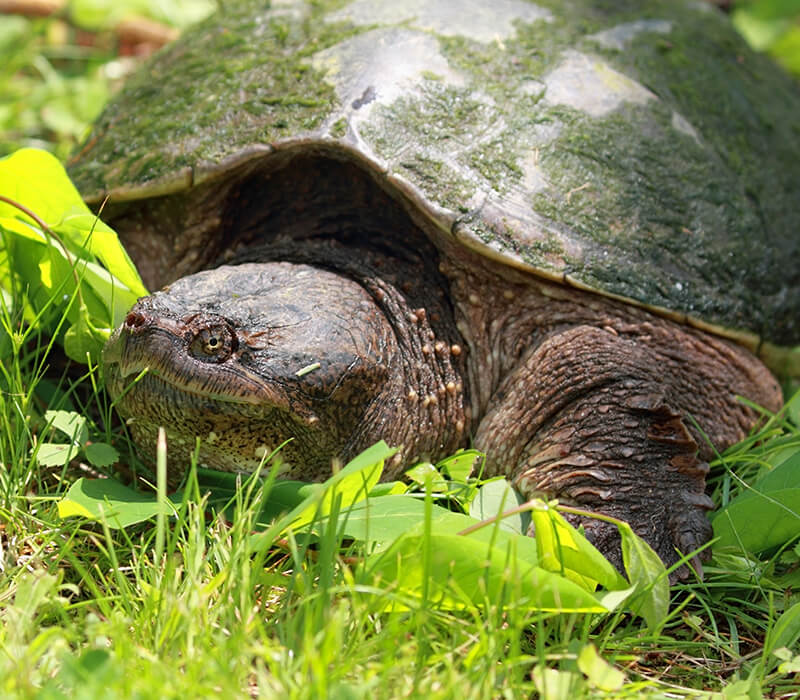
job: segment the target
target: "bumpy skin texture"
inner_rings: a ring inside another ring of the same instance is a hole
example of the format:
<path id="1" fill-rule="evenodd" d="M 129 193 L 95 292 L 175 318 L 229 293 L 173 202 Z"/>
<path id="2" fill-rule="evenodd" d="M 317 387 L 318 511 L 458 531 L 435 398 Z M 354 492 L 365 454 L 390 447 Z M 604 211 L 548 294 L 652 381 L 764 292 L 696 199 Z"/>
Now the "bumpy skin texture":
<path id="1" fill-rule="evenodd" d="M 529 295 L 520 302 L 531 305 L 528 322 L 542 322 L 530 332 L 534 340 L 504 376 L 487 402 L 474 441 L 491 456 L 492 469 L 506 472 L 524 495 L 544 494 L 628 521 L 670 565 L 677 560 L 677 550 L 688 553 L 706 544 L 712 533 L 706 514 L 714 505 L 704 492 L 707 464 L 715 448 L 724 448 L 746 435 L 756 416 L 736 399 L 746 395 L 775 410 L 780 404 L 780 389 L 767 370 L 746 351 L 712 336 L 608 302 L 599 304 L 585 295 L 568 292 L 553 300 L 554 288 L 548 296 Z M 593 542 L 620 566 L 617 528 L 596 520 L 584 519 L 582 523 Z M 561 315 L 574 321 L 564 326 L 557 322 Z M 693 426 L 695 419 L 708 438 Z"/>
<path id="2" fill-rule="evenodd" d="M 405 447 L 385 475 L 395 479 L 404 465 L 424 455 L 446 455 L 464 444 L 467 433 L 463 360 L 451 310 L 442 287 L 417 274 L 416 290 L 400 282 L 400 270 L 407 279 L 411 265 L 421 273 L 426 263 L 420 259 L 405 261 L 372 251 L 354 251 L 331 241 L 309 245 L 256 251 L 255 258 L 294 258 L 296 262 L 239 263 L 182 278 L 165 290 L 139 301 L 104 350 L 107 384 L 112 394 L 122 394 L 128 383 L 147 367 L 147 372 L 117 404 L 141 445 L 153 445 L 158 426 L 164 425 L 174 449 L 186 456 L 201 438 L 200 462 L 222 470 L 250 470 L 287 440 L 280 453 L 286 477 L 314 480 L 329 474 L 332 458 L 349 458 L 381 438 Z M 173 481 L 181 478 L 177 459 Z M 427 306 L 414 305 L 425 297 Z M 316 260 L 316 268 L 302 259 Z"/>
<path id="3" fill-rule="evenodd" d="M 747 351 L 726 341 L 612 300 L 516 274 L 460 248 L 438 250 L 418 239 L 419 252 L 407 256 L 335 242 L 299 241 L 254 249 L 248 256 L 265 262 L 225 266 L 181 279 L 162 292 L 140 301 L 107 347 L 104 359 L 110 391 L 116 395 L 146 366 L 149 372 L 117 404 L 137 440 L 152 446 L 158 425 L 166 426 L 175 468 L 200 440 L 200 462 L 225 470 L 248 470 L 289 437 L 281 453 L 287 477 L 324 479 L 334 458 L 348 458 L 380 438 L 403 447 L 385 475 L 393 479 L 420 457 L 436 459 L 471 441 L 487 453 L 489 474 L 506 474 L 527 498 L 540 493 L 629 521 L 669 565 L 707 541 L 711 531 L 704 513 L 713 506 L 703 490 L 712 450 L 688 418 L 693 417 L 719 450 L 744 436 L 757 416 L 735 398 L 741 394 L 774 410 L 780 406 L 780 389 L 766 368 Z M 621 564 L 615 528 L 585 518 L 586 531 L 599 548 Z"/>

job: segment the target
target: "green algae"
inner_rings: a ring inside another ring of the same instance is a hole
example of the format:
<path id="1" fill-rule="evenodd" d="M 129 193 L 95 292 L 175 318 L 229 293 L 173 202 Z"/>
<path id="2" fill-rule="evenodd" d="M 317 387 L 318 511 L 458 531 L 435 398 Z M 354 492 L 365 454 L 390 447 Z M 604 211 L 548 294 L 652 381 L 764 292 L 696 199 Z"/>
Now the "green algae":
<path id="1" fill-rule="evenodd" d="M 432 204 L 449 210 L 482 241 L 548 272 L 569 274 L 584 284 L 647 304 L 679 311 L 721 326 L 749 329 L 785 346 L 800 341 L 800 242 L 796 232 L 800 170 L 800 96 L 795 86 L 767 61 L 751 53 L 720 15 L 695 3 L 612 1 L 541 1 L 553 13 L 549 21 L 515 22 L 515 35 L 486 43 L 464 36 L 435 36 L 442 56 L 460 81 L 432 70 L 422 71 L 413 87 L 388 104 L 377 103 L 358 116 L 357 133 L 389 168 L 419 188 Z M 320 51 L 377 26 L 323 21 L 325 14 L 348 3 L 314 2 L 305 14 L 264 14 L 253 1 L 234 4 L 155 58 L 101 117 L 72 173 L 85 193 L 158 180 L 186 167 L 217 163 L 251 145 L 308 136 L 346 141 L 351 125 L 349 110 L 310 59 Z M 602 117 L 548 99 L 547 80 L 563 62 L 567 49 L 598 61 L 607 75 L 623 75 L 647 89 L 653 97 L 637 104 L 624 100 Z M 632 30 L 621 49 L 597 40 L 597 33 L 642 19 L 668 22 L 669 32 Z"/>
<path id="2" fill-rule="evenodd" d="M 335 92 L 309 64 L 308 57 L 315 51 L 337 43 L 349 30 L 290 17 L 264 15 L 262 2 L 249 1 L 226 4 L 224 12 L 215 15 L 157 54 L 127 82 L 119 97 L 111 103 L 98 120 L 85 145 L 79 151 L 80 161 L 70 170 L 80 190 L 89 193 L 160 180 L 186 166 L 218 162 L 254 143 L 269 143 L 290 133 L 315 130 L 336 105 Z M 315 4 L 317 14 L 323 8 Z"/>

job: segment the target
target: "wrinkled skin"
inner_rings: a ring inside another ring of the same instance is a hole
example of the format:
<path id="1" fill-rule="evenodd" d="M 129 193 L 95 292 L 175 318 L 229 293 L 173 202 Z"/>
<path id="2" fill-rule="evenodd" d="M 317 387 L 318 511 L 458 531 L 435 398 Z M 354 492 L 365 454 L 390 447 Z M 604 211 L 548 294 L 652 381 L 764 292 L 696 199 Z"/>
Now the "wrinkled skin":
<path id="1" fill-rule="evenodd" d="M 736 399 L 740 394 L 773 410 L 780 406 L 780 389 L 771 374 L 750 353 L 732 343 L 624 304 L 518 273 L 440 240 L 435 248 L 418 241 L 411 256 L 330 241 L 300 242 L 253 251 L 246 262 L 188 276 L 137 304 L 105 349 L 104 362 L 110 392 L 117 397 L 144 368 L 148 371 L 117 404 L 135 439 L 150 451 L 159 425 L 166 427 L 175 480 L 199 437 L 201 464 L 227 470 L 250 470 L 279 445 L 287 477 L 320 480 L 329 475 L 331 459 L 350 457 L 381 438 L 402 448 L 384 476 L 395 479 L 420 457 L 435 460 L 471 443 L 487 453 L 489 474 L 506 474 L 525 497 L 542 494 L 629 521 L 668 565 L 706 543 L 712 533 L 705 513 L 713 506 L 703 489 L 712 448 L 690 422 L 690 415 L 719 450 L 742 438 L 755 422 L 756 414 Z M 596 520 L 582 519 L 589 537 L 620 566 L 619 541 L 614 528 Z"/>

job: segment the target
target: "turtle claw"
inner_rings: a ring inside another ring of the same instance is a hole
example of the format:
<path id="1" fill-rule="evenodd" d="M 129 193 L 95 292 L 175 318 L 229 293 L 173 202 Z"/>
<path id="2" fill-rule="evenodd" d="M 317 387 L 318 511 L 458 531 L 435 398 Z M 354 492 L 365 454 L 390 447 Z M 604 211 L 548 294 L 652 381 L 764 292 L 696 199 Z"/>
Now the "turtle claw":
<path id="1" fill-rule="evenodd" d="M 703 576 L 703 569 L 702 562 L 710 560 L 711 552 L 708 544 L 713 534 L 711 525 L 706 515 L 706 511 L 713 509 L 713 503 L 709 497 L 704 494 L 691 494 L 692 498 L 687 498 L 686 509 L 674 514 L 670 520 L 669 530 L 678 553 L 686 555 L 692 555 L 688 563 L 694 570 L 698 578 L 702 580 Z M 685 566 L 681 566 L 676 570 L 674 575 L 680 580 L 688 579 L 689 571 Z"/>
<path id="2" fill-rule="evenodd" d="M 638 526 L 633 516 L 629 523 L 634 532 L 645 539 L 668 568 L 673 566 L 687 555 L 692 555 L 686 563 L 674 569 L 670 574 L 670 583 L 688 580 L 691 576 L 690 566 L 699 579 L 703 579 L 703 562 L 710 558 L 710 550 L 707 545 L 711 535 L 710 524 L 703 510 L 693 509 L 674 516 L 671 521 L 677 526 L 668 528 L 673 534 L 666 534 L 663 538 L 653 541 L 652 537 L 643 537 L 646 527 Z M 621 538 L 617 525 L 590 517 L 566 515 L 567 520 L 575 527 L 582 527 L 586 538 L 622 573 L 626 572 L 621 544 Z M 615 511 L 614 517 L 628 521 L 624 516 Z"/>

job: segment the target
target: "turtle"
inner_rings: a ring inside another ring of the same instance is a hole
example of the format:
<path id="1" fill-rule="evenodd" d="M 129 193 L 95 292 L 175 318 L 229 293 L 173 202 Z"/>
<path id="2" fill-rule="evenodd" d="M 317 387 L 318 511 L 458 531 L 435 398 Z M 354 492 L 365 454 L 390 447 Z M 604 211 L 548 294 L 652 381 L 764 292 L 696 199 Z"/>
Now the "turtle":
<path id="1" fill-rule="evenodd" d="M 106 385 L 142 454 L 152 452 L 158 426 L 166 428 L 172 478 L 178 479 L 196 445 L 200 463 L 213 469 L 250 472 L 280 447 L 281 477 L 320 481 L 341 461 L 382 439 L 398 448 L 383 476 L 394 480 L 419 459 L 435 461 L 471 444 L 486 454 L 484 476 L 505 475 L 525 498 L 542 496 L 624 520 L 671 566 L 686 555 L 699 572 L 711 531 L 705 481 L 712 456 L 747 435 L 762 414 L 782 406 L 780 378 L 800 375 L 800 245 L 796 230 L 800 206 L 800 93 L 790 77 L 747 47 L 721 12 L 705 2 L 466 0 L 276 0 L 270 5 L 246 0 L 228 4 L 146 62 L 107 107 L 68 166 L 86 201 L 100 204 L 151 289 L 164 288 L 138 301 L 106 344 L 102 364 Z M 595 545 L 620 565 L 618 531 L 604 520 L 574 517 Z"/>

